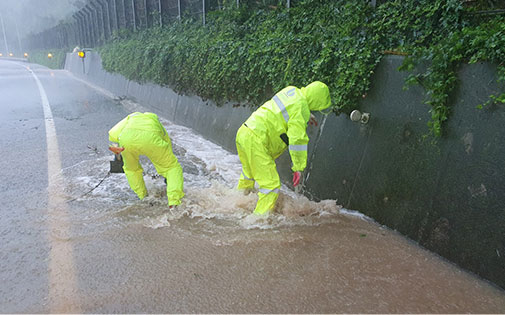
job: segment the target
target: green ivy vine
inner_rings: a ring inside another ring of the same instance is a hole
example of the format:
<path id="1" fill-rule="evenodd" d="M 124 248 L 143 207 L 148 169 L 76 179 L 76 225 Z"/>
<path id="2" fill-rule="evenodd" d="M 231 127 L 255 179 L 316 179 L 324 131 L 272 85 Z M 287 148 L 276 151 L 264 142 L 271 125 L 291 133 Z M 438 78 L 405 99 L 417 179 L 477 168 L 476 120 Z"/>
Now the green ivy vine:
<path id="1" fill-rule="evenodd" d="M 407 81 L 421 84 L 427 91 L 426 102 L 431 108 L 430 128 L 435 135 L 441 136 L 443 123 L 450 115 L 450 95 L 457 83 L 456 72 L 462 62 L 490 61 L 499 65 L 500 81 L 505 79 L 503 64 L 505 50 L 504 39 L 505 21 L 503 17 L 488 19 L 476 19 L 468 14 L 472 9 L 463 7 L 462 0 L 391 0 L 372 8 L 366 0 L 299 0 L 290 10 L 283 6 L 257 7 L 230 5 L 227 9 L 209 13 L 205 27 L 200 20 L 185 19 L 162 28 L 153 28 L 133 33 L 124 31 L 115 35 L 114 39 L 100 48 L 104 68 L 111 72 L 117 72 L 132 80 L 149 81 L 168 86 L 180 93 L 193 94 L 222 103 L 226 101 L 239 101 L 258 106 L 275 92 L 287 85 L 303 86 L 314 80 L 321 80 L 329 85 L 336 113 L 348 113 L 357 107 L 360 99 L 368 90 L 374 69 L 386 51 L 409 53 L 401 69 L 413 71 Z M 490 102 L 505 102 L 505 95 L 492 95 Z M 427 64 L 426 70 L 420 73 L 414 71 L 421 64 Z"/>
<path id="2" fill-rule="evenodd" d="M 443 124 L 449 117 L 451 111 L 450 96 L 457 84 L 457 72 L 460 65 L 465 62 L 471 64 L 480 61 L 487 61 L 498 65 L 498 82 L 505 82 L 505 17 L 496 17 L 486 21 L 481 21 L 477 24 L 473 23 L 465 23 L 459 28 L 442 37 L 428 46 L 412 47 L 412 55 L 406 58 L 401 69 L 413 71 L 416 66 L 424 62 L 428 65 L 425 71 L 415 74 L 411 74 L 407 80 L 407 84 L 420 84 L 427 90 L 427 103 L 431 108 L 431 119 L 429 123 L 430 129 L 436 136 L 442 136 Z M 490 95 L 490 99 L 484 103 L 476 106 L 481 109 L 492 103 L 505 103 L 505 93 L 498 95 Z"/>

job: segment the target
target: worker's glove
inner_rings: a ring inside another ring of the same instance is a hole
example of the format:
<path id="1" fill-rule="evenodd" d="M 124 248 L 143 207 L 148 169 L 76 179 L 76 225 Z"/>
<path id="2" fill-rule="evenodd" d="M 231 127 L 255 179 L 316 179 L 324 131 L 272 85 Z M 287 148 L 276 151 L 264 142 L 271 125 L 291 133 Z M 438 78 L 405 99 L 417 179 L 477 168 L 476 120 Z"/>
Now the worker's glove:
<path id="1" fill-rule="evenodd" d="M 316 119 L 314 115 L 312 114 L 310 114 L 310 116 L 309 125 L 318 126 L 317 120 Z"/>
<path id="2" fill-rule="evenodd" d="M 109 146 L 109 150 L 113 152 L 113 153 L 117 155 L 121 153 L 123 150 L 124 152 L 124 148 L 115 146 Z"/>
<path id="3" fill-rule="evenodd" d="M 293 173 L 293 187 L 295 187 L 300 183 L 301 177 L 301 172 L 299 171 L 297 171 Z"/>

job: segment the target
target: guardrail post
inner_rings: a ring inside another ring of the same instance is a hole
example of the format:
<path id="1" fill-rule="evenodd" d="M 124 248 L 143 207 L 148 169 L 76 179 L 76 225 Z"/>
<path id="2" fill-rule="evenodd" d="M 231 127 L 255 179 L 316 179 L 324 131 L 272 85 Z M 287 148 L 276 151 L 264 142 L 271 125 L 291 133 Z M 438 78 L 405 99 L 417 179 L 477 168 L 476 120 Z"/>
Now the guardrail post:
<path id="1" fill-rule="evenodd" d="M 0 22 L 2 23 L 0 23 L 2 27 L 3 36 L 6 49 L 6 52 L 4 53 L 8 54 L 10 53 L 7 41 L 6 33 L 4 24 L 2 15 L 1 14 L 0 12 Z"/>
<path id="2" fill-rule="evenodd" d="M 84 11 L 82 10 L 78 12 L 77 13 L 77 17 L 79 18 L 81 26 L 81 30 L 83 35 L 82 38 L 83 42 L 82 43 L 83 47 L 86 46 L 90 46 L 91 39 L 90 38 L 89 29 L 86 20 L 86 15 Z"/>
<path id="3" fill-rule="evenodd" d="M 144 12 L 144 18 L 142 23 L 141 21 L 141 28 L 148 28 L 149 26 L 148 8 L 147 7 L 147 0 L 143 0 Z"/>
<path id="4" fill-rule="evenodd" d="M 109 6 L 106 0 L 96 0 L 98 5 L 100 5 L 102 13 L 103 23 L 104 36 L 105 40 L 109 39 L 111 35 L 111 29 L 109 11 Z"/>
<path id="5" fill-rule="evenodd" d="M 75 21 L 77 30 L 76 31 L 76 36 L 77 46 L 82 46 L 82 32 L 80 26 L 80 22 L 77 16 L 77 13 L 79 12 L 77 12 L 72 16 Z"/>
<path id="6" fill-rule="evenodd" d="M 162 15 L 162 5 L 161 0 L 158 0 L 158 4 L 159 20 L 159 26 L 161 27 L 163 26 Z"/>
<path id="7" fill-rule="evenodd" d="M 98 36 L 98 44 L 102 43 L 105 38 L 105 32 L 103 20 L 103 14 L 101 8 L 101 6 L 97 4 L 98 3 L 92 0 L 90 2 L 91 7 L 94 9 L 95 13 L 95 19 L 97 24 Z"/>
<path id="8" fill-rule="evenodd" d="M 202 0 L 202 20 L 204 26 L 206 23 L 206 5 L 205 0 Z"/>
<path id="9" fill-rule="evenodd" d="M 128 28 L 127 17 L 126 9 L 125 0 L 115 0 L 116 2 L 116 10 L 118 21 L 118 29 L 126 29 Z"/>
<path id="10" fill-rule="evenodd" d="M 87 6 L 83 7 L 83 11 L 85 14 L 85 22 L 88 30 L 89 38 L 89 43 L 88 43 L 90 47 L 94 47 L 96 43 L 96 34 L 95 27 L 94 27 L 96 24 L 93 18 L 92 10 Z"/>
<path id="11" fill-rule="evenodd" d="M 118 15 L 117 4 L 117 0 L 108 0 L 109 13 L 109 17 L 111 17 L 111 25 L 112 31 L 117 31 L 119 28 Z"/>
<path id="12" fill-rule="evenodd" d="M 181 20 L 181 10 L 182 12 L 181 7 L 181 0 L 177 0 L 178 4 L 178 19 Z"/>
<path id="13" fill-rule="evenodd" d="M 136 31 L 137 29 L 136 17 L 137 15 L 135 5 L 135 1 L 133 0 L 131 0 L 132 6 L 133 25 L 133 30 Z"/>

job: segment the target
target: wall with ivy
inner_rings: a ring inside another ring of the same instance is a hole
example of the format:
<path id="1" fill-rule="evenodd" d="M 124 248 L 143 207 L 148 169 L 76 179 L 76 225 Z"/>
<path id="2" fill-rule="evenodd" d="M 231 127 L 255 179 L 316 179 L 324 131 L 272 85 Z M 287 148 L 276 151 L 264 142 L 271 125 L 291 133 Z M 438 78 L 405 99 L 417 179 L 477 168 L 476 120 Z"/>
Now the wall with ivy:
<path id="1" fill-rule="evenodd" d="M 406 91 L 403 87 L 408 74 L 397 70 L 403 62 L 403 57 L 388 56 L 379 63 L 371 79 L 371 87 L 366 97 L 359 100 L 359 107 L 372 115 L 368 124 L 353 123 L 347 115 L 318 115 L 319 128 L 309 127 L 309 164 L 304 174 L 305 182 L 304 194 L 316 200 L 332 198 L 349 209 L 356 209 L 373 218 L 378 222 L 398 231 L 427 248 L 505 288 L 505 179 L 505 138 L 501 127 L 505 124 L 505 108 L 499 102 L 480 109 L 475 106 L 490 93 L 497 93 L 504 88 L 496 81 L 497 67 L 486 62 L 463 66 L 457 74 L 461 86 L 451 96 L 454 107 L 453 117 L 448 123 L 444 137 L 435 141 L 430 137 L 427 123 L 431 118 L 423 102 L 427 94 L 421 86 L 414 86 Z M 253 108 L 230 102 L 217 106 L 213 101 L 203 100 L 197 96 L 180 95 L 169 88 L 150 83 L 142 84 L 103 70 L 100 56 L 95 53 L 88 53 L 84 63 L 74 54 L 67 54 L 66 69 L 83 78 L 110 90 L 116 95 L 135 99 L 155 112 L 179 124 L 191 127 L 208 139 L 234 152 L 236 130 L 251 113 Z M 282 181 L 289 185 L 291 176 L 289 155 L 284 154 L 277 162 Z"/>
<path id="2" fill-rule="evenodd" d="M 100 49 L 104 68 L 140 82 L 151 82 L 169 86 L 179 93 L 198 95 L 219 103 L 231 100 L 259 107 L 265 98 L 288 84 L 303 86 L 317 79 L 329 84 L 335 113 L 348 113 L 359 106 L 359 99 L 369 91 L 371 76 L 385 52 L 409 55 L 401 69 L 412 72 L 418 64 L 431 64 L 423 73 L 414 73 L 406 80 L 410 84 L 419 84 L 427 91 L 425 101 L 431 116 L 429 123 L 431 133 L 438 137 L 443 136 L 443 125 L 451 116 L 452 106 L 449 96 L 457 86 L 456 72 L 462 64 L 488 60 L 499 65 L 498 80 L 505 79 L 503 61 L 505 57 L 505 16 L 476 14 L 475 10 L 485 8 L 484 1 L 475 2 L 476 7 L 464 7 L 462 0 L 396 0 L 379 2 L 376 8 L 371 7 L 368 1 L 356 0 L 300 0 L 290 9 L 281 6 L 259 9 L 243 5 L 209 13 L 207 25 L 188 19 L 160 28 L 154 28 L 134 33 L 122 32 Z M 481 100 L 481 105 L 505 101 L 505 94 L 500 93 Z"/>
<path id="3" fill-rule="evenodd" d="M 505 288 L 505 140 L 503 129 L 505 122 L 505 107 L 499 103 L 480 110 L 476 105 L 490 94 L 504 90 L 497 81 L 497 65 L 482 63 L 462 66 L 455 75 L 460 83 L 450 97 L 453 107 L 452 117 L 445 126 L 444 136 L 436 141 L 427 136 L 430 128 L 425 124 L 432 118 L 423 105 L 426 93 L 422 87 L 416 86 L 404 91 L 403 85 L 408 74 L 396 70 L 403 62 L 402 58 L 386 57 L 378 66 L 372 78 L 372 85 L 367 97 L 360 102 L 361 109 L 371 114 L 371 119 L 366 125 L 355 123 L 345 116 L 329 116 L 311 161 L 311 173 L 307 183 L 308 194 L 319 199 L 337 198 L 339 203 L 349 208 L 359 210 L 383 224 L 402 233 L 423 246 Z"/>
<path id="4" fill-rule="evenodd" d="M 505 144 L 502 136 L 505 69 L 505 17 L 495 10 L 503 7 L 500 1 L 478 1 L 466 2 L 458 0 L 401 0 L 379 1 L 375 9 L 367 1 L 353 0 L 300 0 L 290 9 L 280 7 L 250 10 L 246 5 L 209 14 L 205 27 L 198 21 L 185 20 L 162 28 L 155 28 L 135 33 L 121 33 L 100 49 L 104 69 L 141 83 L 149 82 L 169 87 L 177 93 L 191 97 L 198 96 L 217 104 L 234 104 L 256 108 L 276 91 L 289 84 L 303 86 L 314 80 L 326 82 L 330 87 L 334 113 L 326 118 L 323 130 L 311 134 L 311 166 L 305 175 L 308 179 L 305 193 L 315 198 L 336 198 L 345 206 L 357 209 L 464 267 L 505 287 L 505 197 L 503 161 Z M 373 118 L 368 125 L 353 124 L 346 116 L 353 108 L 371 112 Z M 197 116 L 206 110 L 189 108 L 198 102 L 193 99 L 186 102 L 186 112 L 176 118 L 183 122 L 192 113 Z M 228 142 L 233 130 L 212 131 Z M 223 112 L 240 117 L 236 109 L 225 105 Z M 405 59 L 383 58 L 387 54 L 406 55 Z M 289 179 L 290 169 L 281 167 L 282 176 Z M 282 157 L 278 164 L 289 165 L 288 157 Z M 494 11 L 483 14 L 477 10 Z"/>

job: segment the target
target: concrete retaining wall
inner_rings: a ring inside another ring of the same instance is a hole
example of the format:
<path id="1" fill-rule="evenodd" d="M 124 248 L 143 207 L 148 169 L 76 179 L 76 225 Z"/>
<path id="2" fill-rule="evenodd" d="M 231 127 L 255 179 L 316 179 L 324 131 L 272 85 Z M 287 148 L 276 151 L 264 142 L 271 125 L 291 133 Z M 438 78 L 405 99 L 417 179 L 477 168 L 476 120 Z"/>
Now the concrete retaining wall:
<path id="1" fill-rule="evenodd" d="M 497 105 L 482 110 L 476 109 L 477 105 L 487 100 L 490 94 L 504 89 L 496 83 L 496 68 L 488 64 L 477 64 L 463 67 L 459 74 L 461 84 L 452 97 L 454 106 L 444 137 L 435 143 L 429 138 L 424 137 L 428 132 L 427 123 L 430 116 L 427 105 L 423 105 L 424 91 L 419 87 L 412 87 L 408 90 L 403 89 L 406 73 L 396 71 L 402 61 L 401 57 L 391 56 L 384 58 L 375 71 L 371 89 L 360 105 L 361 110 L 372 114 L 367 125 L 353 122 L 346 115 L 317 117 L 322 124 L 317 128 L 309 126 L 309 166 L 305 173 L 305 193 L 315 199 L 335 199 L 347 208 L 356 209 L 383 224 L 398 231 L 431 250 L 505 288 L 505 131 L 505 107 Z M 132 98 L 161 115 L 177 123 L 194 129 L 206 138 L 235 153 L 235 131 L 252 112 L 250 108 L 228 104 L 218 107 L 211 102 L 202 101 L 199 97 L 178 95 L 169 88 L 129 81 L 121 76 L 104 72 L 98 53 L 88 53 L 83 68 L 81 60 L 74 54 L 68 54 L 65 69 L 120 96 Z M 289 155 L 285 153 L 278 161 L 278 168 L 284 182 L 289 183 L 291 176 Z"/>

